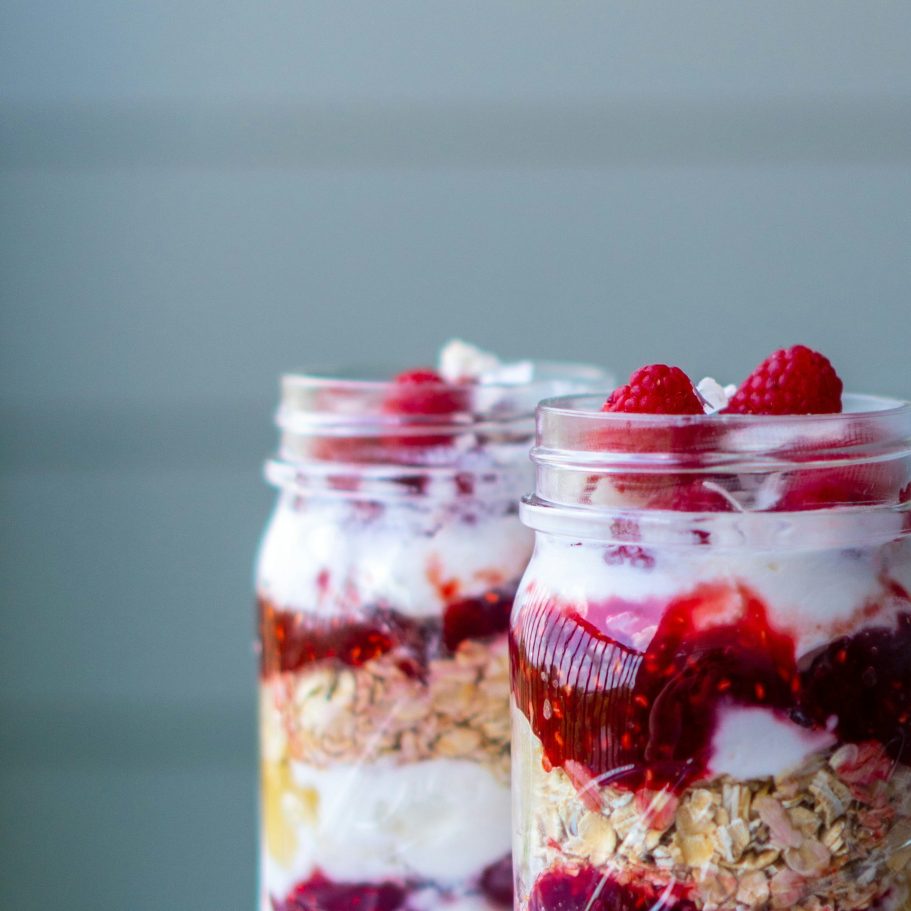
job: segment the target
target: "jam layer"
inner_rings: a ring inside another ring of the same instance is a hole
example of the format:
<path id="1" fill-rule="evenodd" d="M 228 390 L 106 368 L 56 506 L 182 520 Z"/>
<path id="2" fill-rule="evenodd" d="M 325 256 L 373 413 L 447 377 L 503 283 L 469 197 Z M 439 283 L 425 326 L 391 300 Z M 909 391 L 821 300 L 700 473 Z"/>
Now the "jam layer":
<path id="1" fill-rule="evenodd" d="M 529 911 L 696 911 L 696 906 L 682 894 L 682 889 L 669 886 L 663 890 L 647 883 L 635 884 L 622 884 L 607 874 L 602 873 L 588 865 L 577 871 L 561 870 L 549 870 L 542 874 L 535 883 L 528 904 Z"/>
<path id="2" fill-rule="evenodd" d="M 321 661 L 331 661 L 355 668 L 388 653 L 395 653 L 402 670 L 414 676 L 423 676 L 431 658 L 451 656 L 463 642 L 483 640 L 507 632 L 515 591 L 514 587 L 492 589 L 479 596 L 454 600 L 448 604 L 442 617 L 416 619 L 386 607 L 378 606 L 365 609 L 361 618 L 333 617 L 283 609 L 264 599 L 259 600 L 259 628 L 261 648 L 261 672 L 264 677 L 281 672 L 292 672 Z"/>
<path id="3" fill-rule="evenodd" d="M 876 740 L 896 759 L 911 762 L 911 613 L 902 614 L 897 630 L 875 627 L 839 640 L 797 665 L 793 637 L 772 627 L 763 601 L 745 586 L 707 585 L 669 603 L 645 652 L 635 650 L 613 639 L 571 608 L 545 600 L 526 603 L 511 641 L 513 690 L 519 708 L 526 715 L 550 765 L 564 768 L 577 782 L 593 779 L 624 789 L 669 788 L 678 792 L 707 774 L 712 741 L 720 709 L 727 705 L 764 707 L 808 728 L 830 728 L 842 742 Z"/>
<path id="4" fill-rule="evenodd" d="M 336 883 L 318 872 L 307 880 L 297 885 L 283 901 L 272 900 L 274 911 L 397 911 L 404 908 L 408 893 L 407 888 L 394 882 L 371 883 Z"/>
<path id="5" fill-rule="evenodd" d="M 410 911 L 409 897 L 415 892 L 424 891 L 433 885 L 388 880 L 380 882 L 365 883 L 335 882 L 318 871 L 300 883 L 283 899 L 272 899 L 273 911 Z M 484 869 L 477 886 L 478 890 L 493 906 L 512 909 L 513 901 L 511 859 L 506 857 Z"/>

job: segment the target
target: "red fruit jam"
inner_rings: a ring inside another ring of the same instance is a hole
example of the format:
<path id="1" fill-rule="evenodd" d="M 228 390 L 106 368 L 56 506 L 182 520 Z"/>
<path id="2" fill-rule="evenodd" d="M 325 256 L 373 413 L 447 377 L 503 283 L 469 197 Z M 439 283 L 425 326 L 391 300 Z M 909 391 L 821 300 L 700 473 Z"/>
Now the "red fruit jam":
<path id="1" fill-rule="evenodd" d="M 565 870 L 550 870 L 542 874 L 535 883 L 529 899 L 528 911 L 697 911 L 693 901 L 688 900 L 680 887 L 669 886 L 663 892 L 648 883 L 636 884 L 623 884 L 587 865 L 576 872 Z"/>
<path id="2" fill-rule="evenodd" d="M 417 676 L 421 675 L 431 658 L 454 653 L 462 642 L 469 640 L 486 640 L 507 631 L 515 587 L 492 589 L 480 596 L 460 599 L 449 604 L 441 618 L 416 619 L 390 609 L 377 607 L 364 613 L 369 619 L 361 620 L 284 610 L 278 608 L 265 599 L 260 599 L 261 673 L 265 677 L 274 673 L 295 671 L 309 664 L 331 659 L 354 668 L 389 652 L 395 652 L 404 670 Z"/>
<path id="3" fill-rule="evenodd" d="M 881 744 L 892 758 L 911 765 L 911 612 L 899 616 L 898 629 L 870 628 L 831 643 L 811 658 L 802 662 L 801 683 L 801 708 L 817 725 L 825 725 L 830 718 L 837 718 L 836 734 L 845 742 L 874 740 Z"/>
<path id="4" fill-rule="evenodd" d="M 487 867 L 481 876 L 480 885 L 481 890 L 488 900 L 505 908 L 513 908 L 513 877 L 511 856 L 506 856 L 499 861 Z"/>
<path id="5" fill-rule="evenodd" d="M 772 628 L 764 603 L 745 586 L 705 585 L 667 604 L 657 630 L 643 653 L 617 641 L 572 608 L 546 601 L 530 601 L 523 610 L 519 633 L 511 637 L 514 698 L 541 742 L 547 763 L 565 768 L 579 788 L 592 780 L 634 790 L 644 787 L 680 790 L 707 774 L 719 710 L 727 705 L 760 706 L 777 711 L 806 726 L 824 726 L 837 715 L 837 733 L 848 742 L 874 738 L 890 747 L 893 756 L 907 758 L 911 684 L 911 622 L 904 618 L 899 631 L 867 630 L 839 643 L 834 653 L 829 648 L 799 675 L 792 636 Z M 614 603 L 589 606 L 588 617 L 641 611 L 642 605 Z"/>
<path id="6" fill-rule="evenodd" d="M 455 652 L 462 642 L 470 640 L 483 640 L 507 632 L 515 591 L 492 590 L 480 597 L 460 599 L 448 605 L 443 616 L 443 640 L 448 652 Z"/>
<path id="7" fill-rule="evenodd" d="M 272 900 L 274 911 L 396 911 L 405 907 L 408 891 L 405 887 L 394 882 L 372 883 L 336 883 L 317 871 L 307 880 L 297 885 L 283 901 Z"/>

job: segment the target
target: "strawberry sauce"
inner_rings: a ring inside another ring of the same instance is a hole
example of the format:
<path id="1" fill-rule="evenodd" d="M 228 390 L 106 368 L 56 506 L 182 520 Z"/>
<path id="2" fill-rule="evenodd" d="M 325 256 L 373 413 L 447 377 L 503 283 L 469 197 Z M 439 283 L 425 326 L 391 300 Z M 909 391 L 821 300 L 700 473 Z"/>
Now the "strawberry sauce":
<path id="1" fill-rule="evenodd" d="M 622 884 L 615 879 L 586 865 L 580 870 L 574 872 L 556 869 L 547 871 L 540 876 L 534 886 L 528 902 L 528 911 L 696 911 L 696 905 L 686 898 L 682 887 L 670 886 L 662 891 L 647 883 L 636 884 L 630 883 Z"/>
<path id="2" fill-rule="evenodd" d="M 452 655 L 464 641 L 487 640 L 507 631 L 516 587 L 492 589 L 479 596 L 454 600 L 447 605 L 442 618 L 414 618 L 385 607 L 378 607 L 364 611 L 357 619 L 320 615 L 281 609 L 265 599 L 260 599 L 259 610 L 262 676 L 266 677 L 278 672 L 292 672 L 319 661 L 335 661 L 351 667 L 358 667 L 387 653 L 394 652 L 403 670 L 414 676 L 422 676 L 431 658 Z"/>
<path id="3" fill-rule="evenodd" d="M 364 883 L 336 882 L 317 870 L 307 880 L 300 883 L 282 900 L 272 899 L 273 911 L 409 911 L 409 896 L 420 888 L 419 884 L 390 881 Z M 484 870 L 476 887 L 492 905 L 504 908 L 513 908 L 513 894 L 511 857 L 507 856 Z"/>
<path id="4" fill-rule="evenodd" d="M 903 615 L 898 631 L 872 628 L 837 642 L 798 668 L 792 636 L 772 627 L 763 601 L 745 586 L 705 585 L 668 603 L 644 652 L 623 644 L 603 631 L 611 616 L 602 606 L 589 605 L 588 617 L 604 616 L 608 620 L 597 624 L 565 605 L 548 601 L 527 601 L 511 638 L 514 696 L 542 744 L 547 764 L 564 768 L 579 787 L 592 780 L 631 790 L 666 787 L 678 792 L 708 773 L 712 741 L 720 708 L 730 704 L 768 708 L 801 725 L 820 728 L 832 723 L 841 741 L 877 740 L 903 761 L 911 759 L 911 614 Z"/>
<path id="5" fill-rule="evenodd" d="M 404 908 L 408 889 L 394 882 L 369 883 L 350 883 L 342 884 L 334 882 L 317 871 L 305 882 L 299 883 L 283 901 L 272 900 L 273 911 L 397 911 Z"/>
<path id="6" fill-rule="evenodd" d="M 836 640 L 803 663 L 801 677 L 801 708 L 817 725 L 824 725 L 829 717 L 837 716 L 839 738 L 850 743 L 873 739 L 882 744 L 890 757 L 911 765 L 911 613 L 900 615 L 897 631 L 875 628 L 863 630 L 854 635 Z"/>

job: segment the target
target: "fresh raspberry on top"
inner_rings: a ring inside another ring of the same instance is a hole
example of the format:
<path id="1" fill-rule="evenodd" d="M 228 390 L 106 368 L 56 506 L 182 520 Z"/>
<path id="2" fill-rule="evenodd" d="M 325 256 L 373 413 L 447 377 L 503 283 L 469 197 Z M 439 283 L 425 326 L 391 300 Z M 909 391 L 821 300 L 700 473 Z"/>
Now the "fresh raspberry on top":
<path id="1" fill-rule="evenodd" d="M 387 414 L 404 416 L 404 424 L 414 427 L 428 423 L 446 424 L 450 420 L 447 416 L 469 409 L 469 400 L 467 388 L 460 388 L 448 383 L 434 370 L 427 368 L 420 368 L 398 374 L 394 379 L 382 408 Z M 386 443 L 395 447 L 409 448 L 439 446 L 451 442 L 451 436 L 445 433 L 433 434 L 415 433 L 411 431 L 386 438 Z"/>
<path id="2" fill-rule="evenodd" d="M 758 366 L 740 387 L 723 410 L 725 413 L 779 415 L 840 413 L 843 383 L 825 356 L 803 345 L 797 345 L 787 349 L 778 350 Z"/>
<path id="3" fill-rule="evenodd" d="M 394 382 L 403 385 L 411 384 L 416 385 L 429 384 L 431 383 L 440 384 L 444 382 L 441 376 L 434 370 L 430 368 L 416 368 L 416 369 L 405 371 L 394 377 Z"/>
<path id="4" fill-rule="evenodd" d="M 691 381 L 680 368 L 661 364 L 645 365 L 633 373 L 628 384 L 613 391 L 602 407 L 602 411 L 617 413 L 671 414 L 704 414 L 704 407 Z"/>
<path id="5" fill-rule="evenodd" d="M 463 397 L 453 390 L 437 372 L 429 368 L 418 368 L 398 374 L 394 379 L 394 386 L 387 400 L 386 410 L 393 413 L 434 415 L 439 414 L 449 414 L 460 409 Z"/>

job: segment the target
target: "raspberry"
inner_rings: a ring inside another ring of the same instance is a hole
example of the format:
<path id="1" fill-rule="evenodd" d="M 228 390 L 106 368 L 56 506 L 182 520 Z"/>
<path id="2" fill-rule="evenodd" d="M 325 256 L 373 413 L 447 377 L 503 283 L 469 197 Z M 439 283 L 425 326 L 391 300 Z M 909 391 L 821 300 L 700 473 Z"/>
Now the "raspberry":
<path id="1" fill-rule="evenodd" d="M 613 391 L 602 407 L 602 411 L 617 413 L 673 414 L 704 414 L 704 407 L 689 378 L 680 368 L 660 364 L 646 365 L 633 373 L 628 384 Z"/>
<path id="2" fill-rule="evenodd" d="M 408 416 L 447 416 L 468 408 L 468 390 L 460 390 L 446 383 L 440 375 L 428 368 L 420 368 L 401 373 L 394 378 L 393 385 L 384 404 L 384 411 L 389 414 Z M 387 443 L 395 447 L 429 447 L 449 443 L 452 437 L 443 434 L 411 435 L 402 434 L 388 439 Z"/>
<path id="3" fill-rule="evenodd" d="M 886 502 L 893 503 L 898 496 L 900 503 L 899 478 L 896 467 L 888 463 L 874 463 L 843 468 L 826 468 L 794 472 L 787 476 L 784 491 L 774 506 L 774 511 L 789 512 L 857 505 L 874 505 Z"/>
<path id="4" fill-rule="evenodd" d="M 680 368 L 657 364 L 643 367 L 633 373 L 628 384 L 614 391 L 602 407 L 602 412 L 665 415 L 701 415 L 705 413 L 702 401 L 689 378 Z M 591 442 L 592 449 L 618 453 L 694 453 L 705 449 L 717 428 L 708 422 L 693 422 L 686 426 L 637 426 L 633 421 L 623 422 L 610 421 L 596 431 Z M 723 496 L 697 489 L 688 477 L 671 472 L 647 475 L 615 474 L 612 479 L 613 486 L 627 498 L 647 505 L 651 508 L 693 511 L 728 511 L 732 507 Z"/>
<path id="5" fill-rule="evenodd" d="M 460 396 L 450 389 L 440 375 L 430 369 L 420 368 L 398 374 L 394 379 L 395 386 L 386 403 L 387 411 L 405 414 L 448 414 L 458 410 L 460 405 Z"/>
<path id="6" fill-rule="evenodd" d="M 857 459 L 846 464 L 826 466 L 828 460 L 838 461 L 854 448 L 859 452 L 863 449 L 875 450 L 888 443 L 879 429 L 849 420 L 834 422 L 832 434 L 827 438 L 812 437 L 806 440 L 797 440 L 793 448 L 787 453 L 794 462 L 794 468 L 780 476 L 781 492 L 772 509 L 787 512 L 853 506 L 901 503 L 902 489 L 909 479 L 908 467 L 900 460 Z M 801 467 L 800 462 L 812 462 L 810 467 Z"/>
<path id="7" fill-rule="evenodd" d="M 780 349 L 760 364 L 739 388 L 723 411 L 734 414 L 760 414 L 773 415 L 841 413 L 841 396 L 843 385 L 830 362 L 825 356 L 803 345 L 796 345 L 789 349 Z"/>
<path id="8" fill-rule="evenodd" d="M 729 512 L 734 511 L 735 507 L 729 499 L 721 492 L 722 487 L 717 481 L 713 482 L 713 486 L 707 486 L 702 479 L 691 479 L 684 476 L 680 476 L 674 491 L 666 503 L 661 504 L 662 508 L 678 511 L 697 513 L 710 512 Z"/>
<path id="9" fill-rule="evenodd" d="M 394 382 L 401 385 L 411 385 L 442 384 L 444 381 L 438 373 L 430 368 L 416 368 L 416 369 L 405 371 L 395 376 Z"/>
<path id="10" fill-rule="evenodd" d="M 425 415 L 446 415 L 464 409 L 467 401 L 465 391 L 456 389 L 446 383 L 440 375 L 431 369 L 420 368 L 398 374 L 394 379 L 394 386 L 385 404 L 385 410 L 391 413 Z"/>

